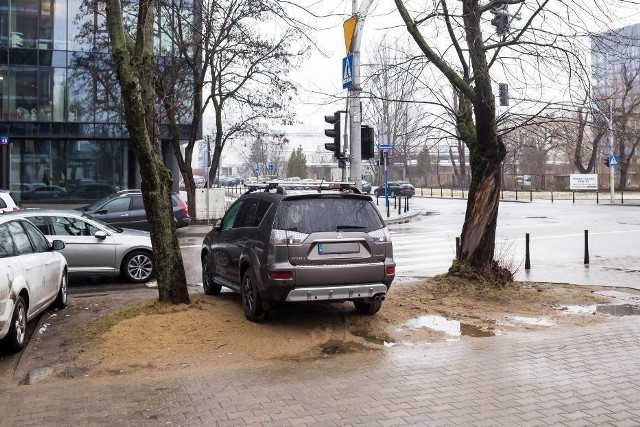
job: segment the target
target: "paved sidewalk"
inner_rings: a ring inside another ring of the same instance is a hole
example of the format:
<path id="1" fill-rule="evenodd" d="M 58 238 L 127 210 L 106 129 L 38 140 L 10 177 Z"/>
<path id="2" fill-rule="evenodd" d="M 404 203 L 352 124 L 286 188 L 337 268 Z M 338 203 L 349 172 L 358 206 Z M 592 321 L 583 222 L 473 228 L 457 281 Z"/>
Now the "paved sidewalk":
<path id="1" fill-rule="evenodd" d="M 637 426 L 640 419 L 640 346 L 640 322 L 633 316 L 594 326 L 512 334 L 488 338 L 472 338 L 413 347 L 395 347 L 364 354 L 341 354 L 310 361 L 273 361 L 265 366 L 230 369 L 218 365 L 214 354 L 206 366 L 183 368 L 169 367 L 163 372 L 146 372 L 140 366 L 140 375 L 99 378 L 65 379 L 28 386 L 5 386 L 0 395 L 0 425 L 15 426 L 211 425 L 226 426 L 256 425 L 273 426 L 342 426 L 347 425 L 392 426 L 398 425 L 459 426 L 589 426 L 594 425 Z"/>

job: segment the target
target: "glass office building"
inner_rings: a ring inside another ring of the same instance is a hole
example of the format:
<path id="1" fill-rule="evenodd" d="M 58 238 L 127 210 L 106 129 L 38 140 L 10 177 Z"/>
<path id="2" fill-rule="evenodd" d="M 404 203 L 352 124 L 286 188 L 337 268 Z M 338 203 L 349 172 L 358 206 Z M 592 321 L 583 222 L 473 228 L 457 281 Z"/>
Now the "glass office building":
<path id="1" fill-rule="evenodd" d="M 134 153 L 130 147 L 121 100 L 120 88 L 110 61 L 106 31 L 94 31 L 104 25 L 104 10 L 95 10 L 88 5 L 104 3 L 82 0 L 0 0 L 0 188 L 11 189 L 15 198 L 21 201 L 23 195 L 42 196 L 45 192 L 32 192 L 37 187 L 50 186 L 52 196 L 70 199 L 93 199 L 113 190 L 139 187 L 140 179 Z M 178 172 L 172 149 L 165 143 L 165 161 L 177 176 Z"/>

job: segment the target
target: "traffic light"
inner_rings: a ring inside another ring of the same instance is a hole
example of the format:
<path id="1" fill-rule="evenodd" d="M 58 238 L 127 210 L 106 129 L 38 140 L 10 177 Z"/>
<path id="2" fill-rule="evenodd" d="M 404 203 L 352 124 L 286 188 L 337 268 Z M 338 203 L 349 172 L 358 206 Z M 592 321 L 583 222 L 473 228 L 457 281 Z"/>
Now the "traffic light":
<path id="1" fill-rule="evenodd" d="M 605 157 L 604 159 L 604 163 L 606 167 L 610 167 L 610 162 L 609 157 Z"/>
<path id="2" fill-rule="evenodd" d="M 367 125 L 361 125 L 361 159 L 365 160 L 368 159 L 374 158 L 374 131 L 372 127 Z"/>
<path id="3" fill-rule="evenodd" d="M 329 115 L 324 117 L 326 123 L 333 124 L 333 129 L 325 129 L 325 135 L 329 137 L 333 138 L 333 143 L 325 143 L 325 149 L 334 152 L 334 157 L 338 158 L 341 156 L 340 141 L 340 112 L 336 111 L 333 115 Z"/>
<path id="4" fill-rule="evenodd" d="M 499 105 L 502 106 L 508 106 L 509 104 L 508 89 L 508 85 L 505 83 L 499 83 Z"/>
<path id="5" fill-rule="evenodd" d="M 496 26 L 496 34 L 500 36 L 507 34 L 509 27 L 509 23 L 508 4 L 499 1 L 495 7 L 491 8 L 490 12 L 495 15 L 491 21 L 491 25 Z"/>

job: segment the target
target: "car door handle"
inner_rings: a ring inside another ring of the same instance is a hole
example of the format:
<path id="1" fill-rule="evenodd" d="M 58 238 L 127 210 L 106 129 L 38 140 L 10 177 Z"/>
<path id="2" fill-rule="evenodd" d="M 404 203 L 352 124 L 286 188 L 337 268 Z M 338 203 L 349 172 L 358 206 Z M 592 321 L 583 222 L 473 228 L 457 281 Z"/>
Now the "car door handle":
<path id="1" fill-rule="evenodd" d="M 127 213 L 123 213 L 125 214 L 121 214 L 120 217 L 129 217 L 129 214 Z"/>

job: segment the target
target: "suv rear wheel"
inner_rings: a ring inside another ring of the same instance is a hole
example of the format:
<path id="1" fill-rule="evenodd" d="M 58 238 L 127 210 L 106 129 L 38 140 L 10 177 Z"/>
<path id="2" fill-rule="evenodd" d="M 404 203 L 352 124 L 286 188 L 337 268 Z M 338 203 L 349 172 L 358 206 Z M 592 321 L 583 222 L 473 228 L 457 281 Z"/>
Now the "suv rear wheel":
<path id="1" fill-rule="evenodd" d="M 221 291 L 221 286 L 216 284 L 213 279 L 211 272 L 205 257 L 202 257 L 202 272 L 203 290 L 206 295 L 219 295 Z"/>
<path id="2" fill-rule="evenodd" d="M 246 317 L 249 321 L 260 322 L 266 318 L 267 312 L 264 307 L 262 299 L 257 288 L 255 275 L 251 268 L 248 268 L 243 275 L 241 289 L 241 297 L 243 309 Z"/>
<path id="3" fill-rule="evenodd" d="M 356 309 L 360 314 L 371 315 L 375 314 L 379 311 L 381 307 L 382 301 L 377 301 L 358 300 L 354 300 L 353 302 Z"/>

